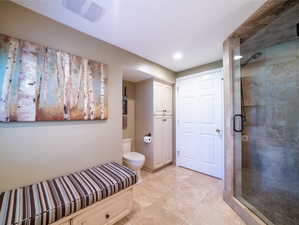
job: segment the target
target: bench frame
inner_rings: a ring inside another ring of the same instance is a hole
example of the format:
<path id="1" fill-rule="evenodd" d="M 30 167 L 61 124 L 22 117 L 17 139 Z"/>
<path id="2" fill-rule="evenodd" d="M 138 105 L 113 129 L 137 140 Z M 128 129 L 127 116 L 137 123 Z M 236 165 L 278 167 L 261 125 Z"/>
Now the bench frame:
<path id="1" fill-rule="evenodd" d="M 126 216 L 132 211 L 133 205 L 133 189 L 136 184 L 129 187 L 102 200 L 76 212 L 53 223 L 50 225 L 110 225 L 114 224 Z M 94 218 L 92 219 L 98 218 L 97 222 L 91 219 L 90 222 L 88 218 Z M 116 215 L 110 216 L 110 215 L 114 214 L 113 210 L 118 211 Z M 127 203 L 123 205 L 120 205 L 121 202 Z"/>

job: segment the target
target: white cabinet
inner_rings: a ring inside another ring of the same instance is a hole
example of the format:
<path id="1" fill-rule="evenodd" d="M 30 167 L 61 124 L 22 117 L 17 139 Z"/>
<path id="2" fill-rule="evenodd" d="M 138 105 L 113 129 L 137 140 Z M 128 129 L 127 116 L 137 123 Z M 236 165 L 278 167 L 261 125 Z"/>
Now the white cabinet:
<path id="1" fill-rule="evenodd" d="M 173 158 L 173 116 L 172 118 L 173 111 L 172 96 L 173 88 L 171 84 L 168 84 L 154 80 L 148 80 L 137 83 L 136 88 L 136 150 L 146 156 L 145 168 L 152 171 L 172 162 Z M 152 144 L 145 144 L 143 141 L 143 136 L 149 134 L 150 132 L 152 136 Z"/>
<path id="2" fill-rule="evenodd" d="M 160 83 L 156 82 L 154 82 L 153 85 L 153 93 L 154 99 L 153 97 L 154 110 L 154 114 L 159 115 L 159 114 L 163 114 L 163 110 L 164 110 L 162 95 L 163 95 L 163 89 L 164 85 Z"/>
<path id="3" fill-rule="evenodd" d="M 128 215 L 132 208 L 133 204 L 133 195 L 132 190 L 125 191 L 117 195 L 111 197 L 111 199 L 100 204 L 77 216 L 72 219 L 72 225 L 112 225 L 125 216 Z"/>
<path id="4" fill-rule="evenodd" d="M 158 168 L 171 162 L 172 162 L 173 154 L 172 142 L 173 142 L 172 136 L 173 128 L 172 130 L 172 125 L 173 121 L 171 116 L 155 116 L 154 121 L 154 133 L 153 137 L 154 143 L 153 149 L 154 161 L 154 169 Z"/>
<path id="5" fill-rule="evenodd" d="M 66 219 L 61 219 L 61 221 L 57 221 L 57 222 L 50 224 L 53 225 L 71 225 L 71 219 L 68 219 L 64 220 Z"/>
<path id="6" fill-rule="evenodd" d="M 153 84 L 153 91 L 154 99 L 153 97 L 154 109 L 154 114 L 157 115 L 172 115 L 172 86 L 163 83 L 157 82 L 159 81 L 154 81 Z"/>
<path id="7" fill-rule="evenodd" d="M 153 165 L 154 168 L 158 168 L 164 165 L 165 162 L 164 151 L 166 151 L 162 148 L 164 147 L 163 141 L 164 137 L 163 122 L 163 117 L 161 116 L 156 116 L 154 119 L 154 123 L 153 142 Z"/>
<path id="8" fill-rule="evenodd" d="M 169 163 L 173 161 L 173 120 L 172 116 L 168 116 L 164 117 L 162 121 L 163 121 L 162 125 L 163 131 L 163 149 L 166 149 L 166 151 L 164 151 L 164 159 L 165 164 Z"/>
<path id="9" fill-rule="evenodd" d="M 98 209 L 98 207 L 96 207 L 76 217 L 72 220 L 72 225 L 103 225 L 107 223 L 106 220 L 104 211 L 102 209 Z"/>
<path id="10" fill-rule="evenodd" d="M 112 225 L 129 214 L 132 210 L 133 204 L 133 186 L 130 187 L 115 194 L 109 197 L 91 205 L 86 208 L 82 209 L 75 213 L 61 219 L 56 222 L 50 225 Z"/>

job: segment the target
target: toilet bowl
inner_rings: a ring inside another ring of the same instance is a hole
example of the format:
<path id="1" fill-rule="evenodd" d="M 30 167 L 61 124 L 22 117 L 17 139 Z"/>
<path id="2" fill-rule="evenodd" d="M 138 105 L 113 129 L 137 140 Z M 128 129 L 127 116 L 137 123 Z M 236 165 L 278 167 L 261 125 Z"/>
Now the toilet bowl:
<path id="1" fill-rule="evenodd" d="M 145 161 L 145 157 L 143 154 L 136 152 L 131 152 L 131 149 L 132 139 L 128 138 L 127 139 L 123 139 L 123 164 L 129 168 L 135 171 L 136 171 L 137 175 L 138 183 L 142 182 L 141 181 L 141 170 L 143 166 Z"/>

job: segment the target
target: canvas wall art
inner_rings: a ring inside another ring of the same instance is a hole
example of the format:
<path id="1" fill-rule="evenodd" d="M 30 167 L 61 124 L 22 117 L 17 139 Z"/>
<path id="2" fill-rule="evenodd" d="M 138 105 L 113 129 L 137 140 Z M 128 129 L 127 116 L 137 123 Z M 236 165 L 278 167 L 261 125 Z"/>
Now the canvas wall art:
<path id="1" fill-rule="evenodd" d="M 47 47 L 41 45 L 0 34 L 0 122 L 32 121 L 92 120 L 104 120 L 108 118 L 107 101 L 107 65 L 85 58 Z"/>

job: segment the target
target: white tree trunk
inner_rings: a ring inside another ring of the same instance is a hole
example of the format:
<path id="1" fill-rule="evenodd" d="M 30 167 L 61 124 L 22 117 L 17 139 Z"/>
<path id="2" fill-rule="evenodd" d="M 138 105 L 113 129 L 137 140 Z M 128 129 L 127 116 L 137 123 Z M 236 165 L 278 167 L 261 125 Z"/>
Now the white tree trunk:
<path id="1" fill-rule="evenodd" d="M 42 77 L 41 88 L 43 94 L 44 95 L 40 97 L 42 97 L 43 107 L 47 107 L 48 105 L 48 85 L 49 81 L 48 66 L 49 66 L 48 59 L 48 53 L 46 50 L 44 57 L 44 67 L 43 74 L 40 76 Z"/>
<path id="2" fill-rule="evenodd" d="M 0 98 L 0 121 L 7 122 L 9 121 L 9 111 L 10 105 L 9 98 L 11 86 L 12 76 L 14 72 L 16 64 L 17 50 L 19 46 L 19 41 L 13 38 L 11 38 L 9 44 L 8 57 L 7 64 L 5 68 L 3 84 L 1 88 L 2 88 L 2 90 Z"/>
<path id="3" fill-rule="evenodd" d="M 76 100 L 74 104 L 74 107 L 80 107 L 78 106 L 80 94 L 81 89 L 79 88 L 81 88 L 81 84 L 83 79 L 83 65 L 81 62 L 80 66 L 79 75 L 78 85 L 78 89 L 76 91 Z"/>
<path id="4" fill-rule="evenodd" d="M 36 93 L 37 73 L 38 53 L 40 49 L 40 46 L 24 41 L 22 48 L 22 61 L 20 75 L 20 81 L 18 93 L 18 97 L 17 120 L 19 121 L 36 121 Z"/>
<path id="5" fill-rule="evenodd" d="M 100 118 L 101 120 L 105 119 L 105 95 L 107 95 L 107 93 L 105 93 L 105 79 L 104 66 L 105 65 L 101 64 L 101 76 L 100 83 L 101 81 L 100 94 Z"/>
<path id="6" fill-rule="evenodd" d="M 58 51 L 56 53 L 56 62 L 57 68 L 56 66 L 57 74 L 57 79 L 59 94 L 58 99 L 59 97 L 59 104 L 63 104 L 64 103 L 63 96 L 64 77 L 64 74 L 62 64 L 61 53 L 62 52 Z"/>
<path id="7" fill-rule="evenodd" d="M 89 67 L 88 69 L 88 94 L 89 98 L 88 96 L 89 102 L 89 109 L 90 119 L 93 120 L 94 120 L 95 116 L 95 102 L 93 88 L 93 78 L 91 73 L 91 69 Z"/>
<path id="8" fill-rule="evenodd" d="M 71 96 L 72 98 L 71 91 L 72 87 L 71 86 L 70 61 L 70 55 L 67 53 L 62 53 L 63 64 L 64 78 L 64 86 L 63 90 L 64 96 L 64 119 L 66 120 L 70 120 L 70 110 Z"/>
<path id="9" fill-rule="evenodd" d="M 83 79 L 83 83 L 84 99 L 84 120 L 88 120 L 89 118 L 89 102 L 88 85 L 88 61 L 87 59 L 83 59 L 83 72 L 84 70 Z"/>

